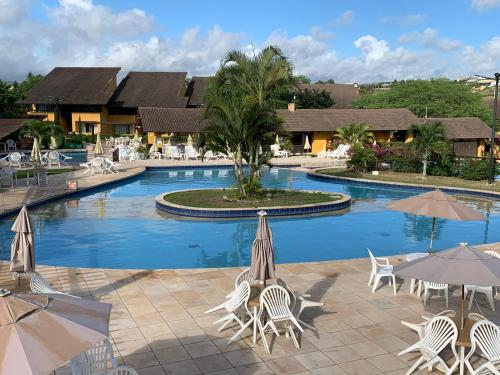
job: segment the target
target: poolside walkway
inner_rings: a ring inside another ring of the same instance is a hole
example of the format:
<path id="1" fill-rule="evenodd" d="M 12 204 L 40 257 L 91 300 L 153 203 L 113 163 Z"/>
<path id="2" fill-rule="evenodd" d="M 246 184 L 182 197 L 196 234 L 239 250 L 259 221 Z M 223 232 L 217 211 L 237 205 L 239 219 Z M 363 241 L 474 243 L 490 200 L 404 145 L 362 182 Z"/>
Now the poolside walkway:
<path id="1" fill-rule="evenodd" d="M 178 166 L 197 166 L 232 165 L 232 161 L 228 160 L 206 160 L 202 162 L 199 160 L 153 160 L 149 159 L 126 163 L 122 163 L 119 167 L 120 173 L 114 174 L 97 174 L 91 176 L 82 169 L 76 169 L 70 172 L 52 175 L 48 176 L 49 184 L 48 186 L 25 185 L 25 179 L 19 179 L 17 186 L 13 189 L 4 187 L 0 187 L 0 215 L 5 214 L 13 210 L 19 209 L 22 205 L 45 201 L 57 197 L 63 197 L 68 193 L 73 193 L 66 188 L 66 180 L 77 180 L 80 191 L 81 190 L 120 180 L 131 177 L 142 172 L 146 166 L 159 167 Z M 273 163 L 277 166 L 284 165 L 300 165 L 307 168 L 330 167 L 341 167 L 345 161 L 338 161 L 299 156 L 295 157 L 273 159 Z"/>
<path id="2" fill-rule="evenodd" d="M 311 294 L 313 299 L 324 301 L 325 307 L 309 310 L 305 320 L 313 323 L 318 329 L 317 334 L 307 329 L 301 340 L 301 348 L 297 349 L 283 335 L 272 344 L 272 354 L 266 355 L 261 342 L 252 345 L 249 329 L 245 338 L 229 346 L 225 345 L 233 331 L 229 329 L 218 334 L 212 324 L 217 315 L 205 315 L 204 311 L 224 300 L 224 296 L 231 290 L 239 268 L 177 270 L 131 270 L 75 269 L 39 266 L 37 270 L 59 290 L 83 297 L 112 303 L 111 338 L 115 353 L 120 362 L 135 367 L 142 374 L 211 374 L 215 375 L 258 374 L 370 375 L 375 374 L 403 374 L 415 359 L 415 355 L 396 356 L 398 352 L 416 341 L 417 335 L 399 323 L 401 319 L 419 321 L 424 313 L 435 313 L 445 309 L 444 297 L 432 297 L 426 310 L 415 295 L 408 295 L 408 281 L 399 286 L 398 295 L 394 296 L 391 287 L 384 285 L 373 295 L 367 286 L 370 264 L 368 258 L 338 261 L 277 265 L 277 275 L 288 283 L 293 290 Z M 15 284 L 8 274 L 8 263 L 0 263 L 0 287 L 14 288 Z M 481 295 L 478 299 L 483 314 L 500 324 L 500 314 L 491 312 Z M 458 309 L 459 289 L 455 288 L 450 296 L 450 308 Z M 489 245 L 491 249 L 500 250 L 500 243 Z M 392 262 L 397 262 L 399 257 L 394 257 Z"/>

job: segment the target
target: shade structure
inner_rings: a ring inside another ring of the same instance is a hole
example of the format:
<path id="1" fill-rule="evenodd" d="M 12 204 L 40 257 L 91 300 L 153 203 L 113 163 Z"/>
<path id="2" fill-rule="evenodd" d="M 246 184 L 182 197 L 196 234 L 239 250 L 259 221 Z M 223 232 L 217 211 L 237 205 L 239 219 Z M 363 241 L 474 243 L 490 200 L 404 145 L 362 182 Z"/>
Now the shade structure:
<path id="1" fill-rule="evenodd" d="M 394 267 L 394 274 L 401 277 L 410 278 L 437 283 L 460 285 L 462 286 L 462 319 L 463 315 L 464 285 L 491 286 L 500 286 L 500 259 L 487 254 L 473 247 L 461 244 L 458 246 L 447 250 L 434 253 L 430 255 L 407 262 L 402 263 Z"/>
<path id="2" fill-rule="evenodd" d="M 31 161 L 36 164 L 40 164 L 42 160 L 42 156 L 41 153 L 38 139 L 35 136 L 32 148 L 31 157 Z"/>
<path id="3" fill-rule="evenodd" d="M 158 139 L 159 138 L 155 137 L 152 145 L 149 151 L 149 153 L 153 153 L 158 152 L 158 146 L 157 148 Z"/>
<path id="4" fill-rule="evenodd" d="M 311 149 L 311 145 L 310 144 L 308 135 L 306 135 L 305 140 L 304 146 L 304 150 L 306 150 L 306 151 Z"/>
<path id="5" fill-rule="evenodd" d="M 18 273 L 27 273 L 35 270 L 34 240 L 33 237 L 33 227 L 26 206 L 23 206 L 16 219 L 11 229 L 16 233 L 11 245 L 11 256 L 10 271 Z"/>
<path id="6" fill-rule="evenodd" d="M 255 280 L 263 281 L 275 278 L 274 251 L 272 237 L 272 233 L 267 220 L 267 213 L 263 211 L 258 212 L 259 218 L 256 237 L 252 245 L 252 254 L 250 275 L 253 276 Z"/>
<path id="7" fill-rule="evenodd" d="M 278 144 L 279 146 L 280 142 L 279 136 L 277 133 L 276 135 L 275 144 Z"/>
<path id="8" fill-rule="evenodd" d="M 392 210 L 408 213 L 420 216 L 433 217 L 429 249 L 430 254 L 432 251 L 432 244 L 434 235 L 435 219 L 440 218 L 462 221 L 485 220 L 485 217 L 477 211 L 460 202 L 453 197 L 445 193 L 438 189 L 424 193 L 408 198 L 396 201 L 386 206 Z"/>
<path id="9" fill-rule="evenodd" d="M 192 146 L 193 144 L 193 140 L 191 134 L 189 134 L 187 140 L 187 144 L 188 146 Z"/>
<path id="10" fill-rule="evenodd" d="M 92 301 L 66 295 L 14 294 L 0 298 L 0 374 L 30 375 L 45 375 L 60 367 L 76 355 L 107 338 L 109 334 L 109 321 L 111 308 L 110 304 Z"/>
<path id="11" fill-rule="evenodd" d="M 52 150 L 54 150 L 58 148 L 58 144 L 57 141 L 54 136 L 51 136 L 50 139 L 50 143 L 49 148 Z"/>
<path id="12" fill-rule="evenodd" d="M 103 155 L 104 153 L 104 152 L 101 140 L 100 133 L 97 133 L 96 142 L 95 146 L 94 153 L 96 156 Z"/>

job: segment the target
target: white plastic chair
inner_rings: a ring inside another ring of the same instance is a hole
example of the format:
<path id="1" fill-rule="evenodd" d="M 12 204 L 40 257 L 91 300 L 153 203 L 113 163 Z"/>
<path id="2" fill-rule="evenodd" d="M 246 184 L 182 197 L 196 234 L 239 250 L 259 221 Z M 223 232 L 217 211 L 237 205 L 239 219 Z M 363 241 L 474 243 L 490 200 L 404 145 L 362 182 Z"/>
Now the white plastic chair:
<path id="1" fill-rule="evenodd" d="M 447 317 L 452 318 L 456 316 L 456 312 L 452 310 L 445 310 L 430 318 L 422 315 L 423 321 L 419 323 L 414 323 L 403 321 L 401 321 L 401 324 L 409 328 L 417 333 L 419 337 L 419 340 L 423 338 L 425 334 L 425 328 L 429 321 L 439 316 L 443 316 Z"/>
<path id="2" fill-rule="evenodd" d="M 220 157 L 219 156 L 214 154 L 213 151 L 209 150 L 204 153 L 204 158 L 208 160 L 216 160 Z"/>
<path id="3" fill-rule="evenodd" d="M 176 146 L 172 146 L 170 149 L 170 159 L 178 159 L 180 160 L 184 158 L 184 154 L 181 153 Z"/>
<path id="4" fill-rule="evenodd" d="M 489 250 L 490 251 L 485 251 L 485 253 L 492 256 L 500 259 L 500 255 L 499 253 L 495 251 Z M 496 290 L 495 294 L 497 295 L 499 294 L 498 290 L 500 289 L 496 287 L 495 288 L 495 292 Z"/>
<path id="5" fill-rule="evenodd" d="M 71 367 L 73 375 L 107 375 L 109 370 L 118 368 L 111 343 L 107 339 L 102 342 L 86 350 L 71 360 Z"/>
<path id="6" fill-rule="evenodd" d="M 17 149 L 17 147 L 15 141 L 11 139 L 7 139 L 5 144 L 6 146 L 6 151 L 8 152 L 12 151 L 16 151 Z"/>
<path id="7" fill-rule="evenodd" d="M 446 302 L 446 307 L 448 307 L 449 306 L 448 301 L 448 284 L 434 283 L 426 281 L 423 281 L 424 289 L 424 305 L 426 305 L 430 290 L 436 290 L 439 296 L 440 291 L 444 291 L 445 298 Z"/>
<path id="8" fill-rule="evenodd" d="M 493 323 L 487 320 L 481 320 L 483 321 L 476 322 L 471 329 L 470 335 L 471 343 L 471 348 L 465 359 L 465 363 L 472 375 L 485 375 L 489 374 L 500 375 L 500 328 Z M 480 365 L 477 369 L 473 369 L 469 360 L 478 348 L 481 356 L 486 359 L 486 362 Z"/>
<path id="9" fill-rule="evenodd" d="M 476 313 L 469 313 L 467 317 L 469 318 L 467 319 L 474 320 L 476 322 L 484 320 L 488 320 L 487 318 L 480 314 Z"/>
<path id="10" fill-rule="evenodd" d="M 17 183 L 17 176 L 10 166 L 5 166 L 0 169 L 0 187 L 6 184 L 12 188 L 14 188 Z"/>
<path id="11" fill-rule="evenodd" d="M 106 171 L 106 163 L 103 157 L 96 157 L 90 161 L 90 166 L 91 172 L 92 174 L 99 173 L 104 174 Z"/>
<path id="12" fill-rule="evenodd" d="M 205 312 L 207 314 L 223 309 L 225 309 L 228 313 L 228 314 L 212 323 L 215 324 L 225 322 L 219 327 L 218 332 L 220 332 L 230 324 L 235 321 L 239 324 L 240 328 L 228 341 L 228 345 L 232 343 L 243 331 L 251 325 L 254 319 L 248 308 L 248 302 L 250 295 L 250 285 L 247 281 L 243 281 L 238 286 L 230 298 L 221 304 Z M 245 322 L 245 316 L 249 315 L 249 320 Z"/>
<path id="13" fill-rule="evenodd" d="M 128 366 L 120 366 L 108 372 L 107 375 L 138 375 L 138 372 L 134 369 Z"/>
<path id="14" fill-rule="evenodd" d="M 92 173 L 91 165 L 91 161 L 84 163 L 80 163 L 79 166 L 82 167 L 86 168 L 86 173 Z"/>
<path id="15" fill-rule="evenodd" d="M 421 370 L 425 368 L 431 369 L 438 364 L 447 374 L 451 374 L 459 363 L 459 358 L 455 346 L 458 335 L 458 330 L 454 322 L 449 317 L 439 316 L 430 320 L 426 326 L 424 337 L 415 344 L 400 352 L 398 356 L 418 350 L 422 354 L 406 373 L 406 375 L 412 374 L 417 368 Z M 452 353 L 455 359 L 454 363 L 450 367 L 440 355 L 447 346 L 451 346 Z"/>
<path id="16" fill-rule="evenodd" d="M 395 276 L 393 273 L 393 266 L 389 264 L 389 259 L 385 257 L 375 257 L 372 253 L 370 249 L 367 249 L 371 260 L 372 268 L 368 285 L 369 286 L 373 283 L 372 293 L 375 292 L 379 283 L 382 278 L 389 278 L 389 285 L 393 284 L 394 294 L 397 294 L 396 289 L 396 281 Z M 387 264 L 382 264 L 381 262 L 385 262 Z"/>
<path id="17" fill-rule="evenodd" d="M 119 164 L 114 162 L 110 159 L 109 158 L 105 158 L 105 162 L 106 162 L 105 166 L 106 170 L 107 171 L 111 173 L 118 173 L 117 167 L 121 164 Z"/>
<path id="18" fill-rule="evenodd" d="M 59 152 L 55 151 L 51 151 L 48 153 L 47 160 L 48 167 L 50 167 L 53 165 L 60 167 L 61 165 L 60 155 Z"/>
<path id="19" fill-rule="evenodd" d="M 470 299 L 468 307 L 469 310 L 472 310 L 472 306 L 475 294 L 476 293 L 480 293 L 484 294 L 490 305 L 492 311 L 495 311 L 495 308 L 493 296 L 493 287 L 489 286 L 466 285 L 465 287 L 465 291 L 466 295 L 466 297 L 469 291 L 471 292 L 470 297 Z"/>
<path id="20" fill-rule="evenodd" d="M 246 281 L 251 285 L 255 284 L 255 280 L 253 276 L 250 273 L 250 268 L 246 268 L 238 275 L 235 281 L 235 288 L 236 288 L 244 281 Z"/>
<path id="21" fill-rule="evenodd" d="M 278 285 L 271 285 L 263 290 L 260 297 L 260 310 L 257 319 L 257 323 L 265 348 L 267 354 L 270 354 L 269 346 L 265 335 L 266 329 L 271 328 L 272 332 L 278 336 L 280 335 L 278 328 L 282 328 L 286 329 L 292 338 L 293 341 L 296 348 L 300 348 L 300 347 L 294 332 L 294 326 L 303 332 L 303 329 L 291 311 L 290 306 L 290 296 L 288 291 L 284 288 Z M 267 322 L 263 325 L 261 321 L 262 315 L 266 312 Z"/>
<path id="22" fill-rule="evenodd" d="M 18 152 L 14 152 L 9 155 L 9 163 L 12 168 L 21 168 L 22 166 L 22 155 Z"/>
<path id="23" fill-rule="evenodd" d="M 192 159 L 196 160 L 199 156 L 199 153 L 195 150 L 193 146 L 186 146 L 185 149 L 185 158 L 188 159 Z"/>
<path id="24" fill-rule="evenodd" d="M 37 294 L 66 294 L 64 293 L 60 292 L 53 288 L 48 281 L 44 278 L 38 273 L 34 272 L 31 278 L 30 283 L 30 288 L 32 292 L 32 293 Z"/>

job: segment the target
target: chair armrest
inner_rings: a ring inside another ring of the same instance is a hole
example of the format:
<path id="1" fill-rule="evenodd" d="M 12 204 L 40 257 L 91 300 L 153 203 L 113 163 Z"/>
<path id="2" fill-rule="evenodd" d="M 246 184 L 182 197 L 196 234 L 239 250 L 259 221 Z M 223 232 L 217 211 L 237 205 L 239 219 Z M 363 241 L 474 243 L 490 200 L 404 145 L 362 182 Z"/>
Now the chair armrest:
<path id="1" fill-rule="evenodd" d="M 386 263 L 386 265 L 390 265 L 389 260 L 387 257 L 376 257 L 375 259 L 378 261 L 382 261 Z"/>

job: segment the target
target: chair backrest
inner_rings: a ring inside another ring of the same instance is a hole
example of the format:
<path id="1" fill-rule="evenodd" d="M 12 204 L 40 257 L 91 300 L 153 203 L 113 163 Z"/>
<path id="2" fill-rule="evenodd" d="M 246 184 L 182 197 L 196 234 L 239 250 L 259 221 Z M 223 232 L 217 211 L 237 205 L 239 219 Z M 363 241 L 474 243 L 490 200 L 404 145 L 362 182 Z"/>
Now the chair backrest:
<path id="1" fill-rule="evenodd" d="M 430 288 L 446 288 L 447 286 L 447 284 L 424 281 L 424 285 L 426 285 Z"/>
<path id="2" fill-rule="evenodd" d="M 454 322 L 449 317 L 443 316 L 436 316 L 426 326 L 425 335 L 420 342 L 420 347 L 423 351 L 432 353 L 436 355 L 442 351 L 447 346 L 451 343 L 453 348 L 458 337 L 458 330 Z"/>
<path id="3" fill-rule="evenodd" d="M 101 157 L 97 157 L 91 160 L 91 167 L 95 169 L 101 169 L 103 168 L 105 164 L 105 160 Z"/>
<path id="4" fill-rule="evenodd" d="M 371 262 L 372 268 L 372 272 L 376 272 L 376 271 L 378 267 L 378 261 L 377 263 L 376 259 L 373 254 L 369 248 L 367 248 Z"/>
<path id="5" fill-rule="evenodd" d="M 277 285 L 271 285 L 264 289 L 260 296 L 260 300 L 261 310 L 265 308 L 268 314 L 271 319 L 280 319 L 292 316 L 290 309 L 290 298 L 289 294 L 287 290 L 281 286 Z"/>
<path id="6" fill-rule="evenodd" d="M 16 145 L 15 141 L 11 139 L 7 139 L 6 142 L 7 150 L 14 149 L 16 149 Z"/>
<path id="7" fill-rule="evenodd" d="M 59 162 L 60 155 L 59 152 L 55 151 L 51 151 L 48 153 L 48 157 L 49 161 L 54 162 Z"/>
<path id="8" fill-rule="evenodd" d="M 476 322 L 482 321 L 483 320 L 487 320 L 487 318 L 480 314 L 476 313 L 469 313 L 468 315 L 468 319 L 470 319 Z"/>
<path id="9" fill-rule="evenodd" d="M 107 374 L 110 367 L 115 369 L 117 366 L 116 360 L 113 353 L 113 349 L 111 343 L 107 339 L 102 342 L 88 349 L 80 354 L 71 361 L 71 364 L 73 375 L 88 375 Z"/>
<path id="10" fill-rule="evenodd" d="M 30 284 L 30 288 L 32 292 L 32 293 L 39 294 L 56 294 L 61 293 L 52 288 L 49 282 L 39 274 L 35 271 L 32 277 L 31 276 Z"/>
<path id="11" fill-rule="evenodd" d="M 243 270 L 237 277 L 235 281 L 235 288 L 237 288 L 243 281 L 247 281 L 251 285 L 255 283 L 255 279 L 254 278 L 250 273 L 250 268 L 246 268 L 248 269 Z"/>
<path id="12" fill-rule="evenodd" d="M 22 155 L 18 152 L 14 152 L 9 155 L 9 161 L 11 166 L 13 167 L 15 166 L 20 167 L 21 165 Z"/>
<path id="13" fill-rule="evenodd" d="M 249 298 L 251 289 L 248 281 L 244 281 L 240 283 L 232 294 L 230 299 L 226 303 L 226 307 L 228 311 L 234 311 L 244 304 L 246 306 L 248 303 Z"/>
<path id="14" fill-rule="evenodd" d="M 496 361 L 500 360 L 500 329 L 497 325 L 490 321 L 486 320 L 481 320 L 483 321 L 476 322 L 472 328 L 470 333 L 471 343 L 471 350 L 473 350 L 478 346 L 485 357 L 490 361 Z"/>
<path id="15" fill-rule="evenodd" d="M 350 149 L 351 147 L 352 146 L 348 144 L 347 143 L 342 151 L 342 155 L 346 155 Z"/>

